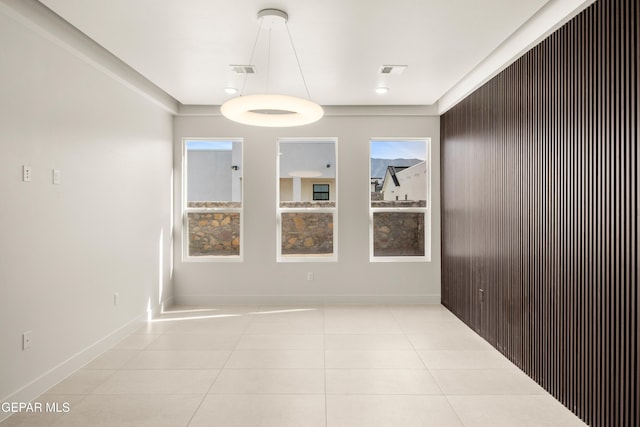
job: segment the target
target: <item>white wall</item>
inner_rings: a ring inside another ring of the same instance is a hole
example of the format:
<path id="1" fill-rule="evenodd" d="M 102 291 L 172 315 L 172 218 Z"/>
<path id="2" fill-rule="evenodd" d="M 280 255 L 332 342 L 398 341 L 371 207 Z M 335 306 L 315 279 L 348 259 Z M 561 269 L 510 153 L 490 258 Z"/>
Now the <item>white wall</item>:
<path id="1" fill-rule="evenodd" d="M 280 146 L 280 177 L 285 178 L 293 176 L 303 177 L 310 175 L 325 178 L 331 178 L 335 177 L 335 146 L 333 142 L 310 142 L 288 141 L 281 141 Z"/>
<path id="2" fill-rule="evenodd" d="M 97 68 L 81 54 L 57 39 L 51 39 L 0 3 L 0 189 L 0 222 L 2 229 L 0 240 L 0 400 L 25 401 L 35 397 L 101 349 L 100 345 L 145 316 L 148 308 L 157 309 L 160 301 L 172 295 L 169 283 L 172 182 L 172 119 L 169 112 Z M 21 337 L 23 331 L 32 331 L 33 347 L 23 351 Z M 33 167 L 33 182 L 22 182 L 22 164 Z M 61 185 L 52 185 L 52 168 L 61 170 Z M 120 306 L 114 307 L 113 298 L 115 291 L 120 293 Z"/>
<path id="3" fill-rule="evenodd" d="M 182 116 L 174 119 L 174 166 L 176 173 L 175 223 L 176 233 L 174 284 L 174 296 L 177 302 L 192 304 L 223 303 L 412 303 L 440 301 L 440 228 L 439 117 L 400 116 L 351 117 L 329 116 L 314 124 L 302 127 L 281 129 L 257 128 L 236 124 L 222 117 Z M 180 242 L 181 218 L 180 204 L 181 144 L 184 137 L 244 137 L 244 262 L 182 263 Z M 369 144 L 372 137 L 380 138 L 409 137 L 431 137 L 432 197 L 431 262 L 369 263 L 369 237 L 368 210 L 370 186 L 369 167 Z M 276 263 L 276 169 L 277 141 L 278 137 L 338 137 L 338 262 Z M 314 281 L 306 281 L 307 272 L 314 272 Z"/>
<path id="4" fill-rule="evenodd" d="M 210 150 L 187 150 L 187 156 L 188 172 L 187 181 L 189 182 L 188 189 L 188 201 L 241 201 L 239 193 L 237 199 L 232 196 L 232 151 Z"/>

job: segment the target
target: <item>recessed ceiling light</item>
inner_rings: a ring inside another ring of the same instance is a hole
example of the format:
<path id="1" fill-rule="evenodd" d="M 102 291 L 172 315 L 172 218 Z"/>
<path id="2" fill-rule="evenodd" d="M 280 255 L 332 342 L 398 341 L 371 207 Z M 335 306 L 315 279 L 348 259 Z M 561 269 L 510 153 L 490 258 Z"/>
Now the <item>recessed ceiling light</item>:
<path id="1" fill-rule="evenodd" d="M 375 90 L 376 93 L 381 94 L 385 94 L 390 90 L 386 87 L 377 87 Z"/>
<path id="2" fill-rule="evenodd" d="M 227 94 L 234 94 L 238 92 L 239 91 L 235 88 L 231 87 L 227 87 L 224 89 Z"/>

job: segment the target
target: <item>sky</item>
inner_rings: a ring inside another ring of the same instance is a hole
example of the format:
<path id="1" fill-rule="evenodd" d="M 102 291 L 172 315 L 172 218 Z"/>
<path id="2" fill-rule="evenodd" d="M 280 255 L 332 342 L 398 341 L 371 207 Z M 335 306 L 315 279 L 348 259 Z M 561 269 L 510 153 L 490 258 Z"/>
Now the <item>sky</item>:
<path id="1" fill-rule="evenodd" d="M 412 159 L 414 158 L 422 160 L 426 160 L 426 146 L 425 141 L 383 141 L 371 141 L 371 158 L 386 159 L 394 159 L 399 158 Z"/>
<path id="2" fill-rule="evenodd" d="M 190 150 L 232 150 L 232 141 L 218 141 L 196 140 L 186 140 L 187 149 Z"/>

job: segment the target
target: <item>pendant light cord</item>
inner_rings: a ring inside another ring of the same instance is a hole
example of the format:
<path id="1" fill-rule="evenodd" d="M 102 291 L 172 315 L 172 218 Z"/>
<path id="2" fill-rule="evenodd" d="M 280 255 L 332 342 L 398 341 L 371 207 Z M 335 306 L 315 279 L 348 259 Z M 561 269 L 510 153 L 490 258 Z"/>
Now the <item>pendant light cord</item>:
<path id="1" fill-rule="evenodd" d="M 293 49 L 294 55 L 304 84 L 308 99 L 311 99 L 309 90 L 304 76 L 296 49 L 290 32 L 289 27 L 287 22 L 285 22 L 285 25 L 290 42 Z"/>
<path id="2" fill-rule="evenodd" d="M 253 64 L 253 60 L 262 27 L 263 19 L 265 18 L 260 18 L 260 23 L 256 36 L 252 50 L 249 62 L 248 64 Z M 244 92 L 247 79 L 248 75 L 249 74 L 245 73 L 242 86 L 240 93 L 241 96 L 244 95 Z"/>
<path id="3" fill-rule="evenodd" d="M 273 29 L 269 28 L 268 48 L 267 57 L 267 66 L 266 87 L 266 93 L 269 94 L 270 92 L 269 88 L 270 74 L 271 51 L 271 40 L 272 30 Z"/>
<path id="4" fill-rule="evenodd" d="M 285 25 L 290 42 L 296 61 L 306 92 L 308 100 L 311 98 L 307 83 L 303 73 L 295 45 L 287 22 L 285 20 Z M 252 50 L 249 64 L 253 64 L 254 57 L 260 34 L 262 30 L 263 20 L 265 18 L 261 18 L 259 27 Z M 267 70 L 267 93 L 269 93 L 269 84 L 271 48 L 271 29 L 269 29 L 268 59 Z M 244 92 L 248 75 L 246 72 L 245 74 L 240 95 L 244 95 Z"/>

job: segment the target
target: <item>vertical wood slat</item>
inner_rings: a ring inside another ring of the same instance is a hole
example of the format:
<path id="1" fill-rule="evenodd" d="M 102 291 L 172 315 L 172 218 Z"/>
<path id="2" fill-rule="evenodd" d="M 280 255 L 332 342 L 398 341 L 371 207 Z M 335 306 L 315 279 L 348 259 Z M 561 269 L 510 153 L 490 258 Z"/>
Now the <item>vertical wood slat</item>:
<path id="1" fill-rule="evenodd" d="M 637 0 L 599 0 L 443 116 L 442 121 L 442 303 L 591 426 L 640 426 L 639 275 L 638 225 L 640 180 L 638 171 L 640 160 L 638 136 L 639 103 L 640 9 Z M 480 302 L 479 289 L 484 290 L 484 300 Z"/>

